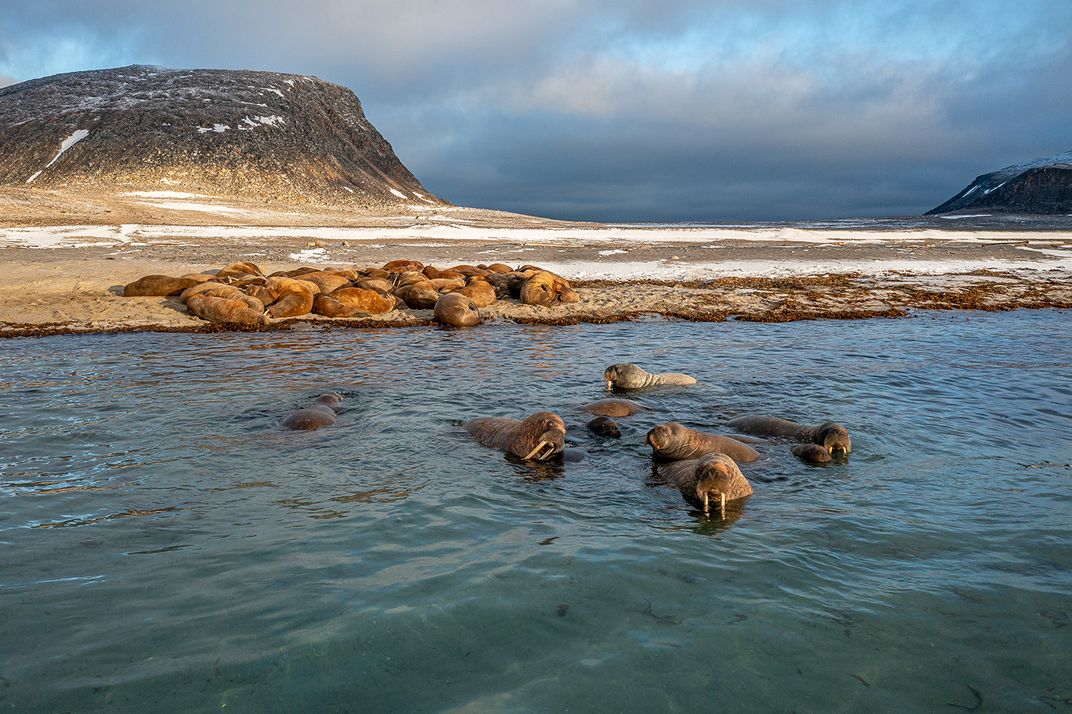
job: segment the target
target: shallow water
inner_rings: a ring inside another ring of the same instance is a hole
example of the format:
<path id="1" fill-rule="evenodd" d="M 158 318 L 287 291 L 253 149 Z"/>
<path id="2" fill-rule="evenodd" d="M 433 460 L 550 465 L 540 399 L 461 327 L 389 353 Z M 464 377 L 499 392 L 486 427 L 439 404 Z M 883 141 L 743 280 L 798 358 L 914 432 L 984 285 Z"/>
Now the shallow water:
<path id="1" fill-rule="evenodd" d="M 16 711 L 287 711 L 558 710 L 1050 711 L 1070 708 L 1072 649 L 1072 312 L 1037 311 L 1000 314 L 923 314 L 912 319 L 764 324 L 637 323 L 579 327 L 495 326 L 456 332 L 419 329 L 216 335 L 150 334 L 68 336 L 0 342 L 0 706 Z M 724 520 L 703 518 L 669 488 L 649 485 L 650 458 L 642 436 L 653 423 L 674 419 L 711 430 L 749 411 L 812 420 L 835 418 L 851 428 L 854 450 L 848 463 L 809 468 L 776 444 L 745 470 L 757 493 Z M 547 407 L 563 414 L 584 461 L 532 468 L 472 442 L 456 425 L 479 415 L 522 415 Z M 653 412 L 624 420 L 621 442 L 587 436 L 575 405 L 600 397 L 603 366 L 626 360 L 696 374 L 700 386 L 644 392 Z M 294 435 L 275 428 L 282 416 L 329 388 L 345 393 L 348 407 L 334 428 Z"/>

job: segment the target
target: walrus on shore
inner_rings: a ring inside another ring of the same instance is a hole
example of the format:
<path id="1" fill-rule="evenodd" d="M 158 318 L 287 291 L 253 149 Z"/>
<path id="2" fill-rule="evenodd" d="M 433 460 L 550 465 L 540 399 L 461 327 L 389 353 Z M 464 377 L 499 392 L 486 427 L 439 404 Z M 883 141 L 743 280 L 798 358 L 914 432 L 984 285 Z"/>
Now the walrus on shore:
<path id="1" fill-rule="evenodd" d="M 439 298 L 439 293 L 429 280 L 399 287 L 394 290 L 393 294 L 403 300 L 408 308 L 415 309 L 433 309 Z"/>
<path id="2" fill-rule="evenodd" d="M 751 447 L 732 438 L 703 432 L 689 428 L 677 422 L 669 422 L 655 427 L 648 432 L 646 440 L 653 450 L 653 455 L 670 460 L 685 460 L 698 458 L 708 453 L 721 453 L 731 457 L 736 462 L 747 463 L 757 460 L 761 454 Z"/>
<path id="3" fill-rule="evenodd" d="M 239 277 L 248 275 L 259 276 L 263 276 L 262 270 L 256 265 L 250 262 L 236 262 L 222 268 L 215 276 L 220 279 Z"/>
<path id="4" fill-rule="evenodd" d="M 670 385 L 687 385 L 696 384 L 698 380 L 690 375 L 678 373 L 650 373 L 634 364 L 616 364 L 607 368 L 604 373 L 604 378 L 608 389 L 616 388 L 621 389 L 639 389 L 653 386 Z"/>
<path id="5" fill-rule="evenodd" d="M 252 328 L 264 328 L 268 326 L 268 321 L 262 312 L 252 309 L 241 300 L 200 294 L 196 294 L 186 300 L 186 305 L 190 312 L 200 318 L 211 322 L 228 324 Z"/>
<path id="6" fill-rule="evenodd" d="M 804 443 L 814 443 L 824 448 L 832 455 L 846 455 L 851 452 L 851 442 L 848 430 L 840 424 L 827 422 L 814 426 L 807 426 L 791 421 L 775 417 L 761 416 L 742 416 L 727 422 L 728 426 L 740 432 L 750 435 L 785 438 Z"/>
<path id="7" fill-rule="evenodd" d="M 519 296 L 522 303 L 528 305 L 539 305 L 548 307 L 561 303 L 574 303 L 579 302 L 580 298 L 565 279 L 547 271 L 537 271 L 527 278 L 521 286 Z"/>
<path id="8" fill-rule="evenodd" d="M 463 287 L 452 291 L 470 298 L 479 308 L 487 307 L 496 301 L 497 297 L 497 291 L 484 277 L 475 276 L 469 280 L 468 284 Z"/>
<path id="9" fill-rule="evenodd" d="M 599 416 L 586 423 L 586 427 L 596 435 L 618 438 L 622 437 L 619 425 L 611 419 L 605 416 Z"/>
<path id="10" fill-rule="evenodd" d="M 687 502 L 701 507 L 705 513 L 709 513 L 712 505 L 717 505 L 721 513 L 725 512 L 726 503 L 747 497 L 753 493 L 753 489 L 732 458 L 724 454 L 711 453 L 697 459 L 668 462 L 657 467 L 657 474 L 663 481 L 678 488 Z"/>
<path id="11" fill-rule="evenodd" d="M 268 279 L 265 286 L 249 288 L 249 293 L 266 305 L 269 314 L 276 318 L 293 317 L 307 314 L 312 310 L 314 298 L 319 290 L 314 284 L 297 279 L 282 277 L 273 277 Z"/>
<path id="12" fill-rule="evenodd" d="M 331 272 L 325 271 L 316 271 L 318 272 L 302 274 L 299 279 L 304 281 L 313 283 L 318 287 L 321 294 L 329 294 L 341 288 L 349 286 L 351 281 L 348 277 Z"/>
<path id="13" fill-rule="evenodd" d="M 610 398 L 593 401 L 580 407 L 584 410 L 597 415 L 609 417 L 626 417 L 643 411 L 647 411 L 647 407 L 634 401 L 625 399 Z"/>
<path id="14" fill-rule="evenodd" d="M 188 289 L 182 293 L 182 298 L 185 303 L 195 295 L 199 295 L 236 300 L 244 303 L 248 308 L 262 314 L 266 308 L 260 300 L 244 292 L 235 286 L 212 282 L 208 282 Z"/>
<path id="15" fill-rule="evenodd" d="M 454 327 L 466 327 L 478 325 L 482 320 L 477 306 L 473 300 L 459 293 L 447 293 L 440 296 L 434 306 L 434 318 L 437 323 Z"/>
<path id="16" fill-rule="evenodd" d="M 526 460 L 545 461 L 563 453 L 565 438 L 565 425 L 561 417 L 551 412 L 539 412 L 522 420 L 500 417 L 488 417 L 476 419 L 463 425 L 467 432 L 483 445 L 504 450 Z"/>
<path id="17" fill-rule="evenodd" d="M 206 281 L 190 277 L 174 277 L 163 275 L 147 275 L 124 286 L 123 295 L 127 297 L 144 297 L 153 296 L 160 297 L 178 295 L 187 289 Z"/>
<path id="18" fill-rule="evenodd" d="M 806 463 L 817 464 L 831 463 L 832 459 L 830 452 L 818 444 L 810 443 L 796 445 L 791 450 L 795 456 Z"/>
<path id="19" fill-rule="evenodd" d="M 336 424 L 336 413 L 341 410 L 342 396 L 336 393 L 329 393 L 320 396 L 312 406 L 297 410 L 288 415 L 283 421 L 281 426 L 287 429 L 296 430 L 313 430 Z"/>
<path id="20" fill-rule="evenodd" d="M 344 287 L 336 290 L 329 295 L 318 295 L 314 298 L 313 313 L 330 317 L 346 317 L 356 313 L 381 314 L 394 310 L 397 298 L 369 289 Z"/>
<path id="21" fill-rule="evenodd" d="M 383 266 L 383 270 L 396 273 L 412 271 L 422 271 L 425 265 L 418 261 L 401 259 L 390 261 Z"/>

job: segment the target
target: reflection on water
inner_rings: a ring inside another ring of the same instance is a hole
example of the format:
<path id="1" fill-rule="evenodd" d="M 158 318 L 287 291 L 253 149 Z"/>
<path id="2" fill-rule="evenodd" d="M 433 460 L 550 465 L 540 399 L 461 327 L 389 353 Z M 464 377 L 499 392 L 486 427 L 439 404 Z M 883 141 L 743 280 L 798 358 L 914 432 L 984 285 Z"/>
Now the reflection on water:
<path id="1" fill-rule="evenodd" d="M 1004 314 L 924 314 L 909 320 L 762 325 L 651 322 L 580 327 L 492 326 L 470 331 L 406 330 L 184 335 L 94 335 L 3 341 L 0 355 L 0 707 L 18 711 L 361 710 L 599 710 L 732 709 L 1053 711 L 1068 707 L 1067 652 L 1072 651 L 1072 550 L 1067 533 L 1072 517 L 1072 371 L 1067 358 L 1072 316 L 1057 311 Z M 687 505 L 674 489 L 653 484 L 645 432 L 661 420 L 712 430 L 745 413 L 770 413 L 811 422 L 832 418 L 850 426 L 855 451 L 846 462 L 813 467 L 799 462 L 784 444 L 761 444 L 762 459 L 743 468 L 756 494 L 711 519 Z M 621 440 L 594 437 L 577 405 L 605 396 L 600 377 L 606 364 L 634 360 L 653 370 L 680 370 L 700 376 L 701 385 L 643 393 L 652 411 L 621 419 Z M 479 415 L 523 416 L 546 408 L 563 415 L 574 459 L 534 466 L 474 443 L 458 425 Z M 347 400 L 335 426 L 306 434 L 277 429 L 284 415 L 325 391 L 341 391 Z"/>

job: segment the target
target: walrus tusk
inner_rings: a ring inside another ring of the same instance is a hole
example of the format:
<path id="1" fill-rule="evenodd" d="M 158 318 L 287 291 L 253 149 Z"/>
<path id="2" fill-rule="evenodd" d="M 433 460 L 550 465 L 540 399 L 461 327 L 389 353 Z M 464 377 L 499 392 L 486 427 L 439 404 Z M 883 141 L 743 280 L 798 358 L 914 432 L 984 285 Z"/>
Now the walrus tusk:
<path id="1" fill-rule="evenodd" d="M 611 380 L 607 380 L 606 384 L 606 388 L 609 390 L 613 390 L 613 383 Z"/>
<path id="2" fill-rule="evenodd" d="M 550 443 L 545 440 L 538 442 L 536 447 L 525 456 L 525 460 L 529 460 L 533 458 L 533 456 L 544 449 L 544 447 L 549 445 L 553 448 L 553 444 L 548 444 Z"/>
<path id="3" fill-rule="evenodd" d="M 709 513 L 709 495 L 705 492 L 702 497 L 703 501 L 703 508 L 705 515 Z"/>
<path id="4" fill-rule="evenodd" d="M 723 491 L 720 495 L 720 516 L 725 519 L 726 496 Z"/>

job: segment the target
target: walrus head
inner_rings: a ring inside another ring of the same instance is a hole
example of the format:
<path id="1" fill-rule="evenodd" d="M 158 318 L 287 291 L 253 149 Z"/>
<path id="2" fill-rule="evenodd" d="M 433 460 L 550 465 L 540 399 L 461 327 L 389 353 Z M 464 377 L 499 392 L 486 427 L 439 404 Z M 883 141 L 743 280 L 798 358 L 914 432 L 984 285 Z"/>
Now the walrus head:
<path id="1" fill-rule="evenodd" d="M 531 415 L 522 421 L 521 430 L 527 440 L 534 447 L 523 457 L 528 460 L 547 460 L 563 453 L 565 446 L 565 425 L 560 416 L 550 412 L 542 412 Z"/>
<path id="2" fill-rule="evenodd" d="M 317 398 L 315 405 L 320 406 L 324 406 L 332 410 L 333 412 L 338 413 L 342 411 L 342 403 L 343 399 L 341 395 L 333 392 L 334 393 L 326 393 Z"/>
<path id="3" fill-rule="evenodd" d="M 654 451 L 659 452 L 668 449 L 676 440 L 678 431 L 681 429 L 681 425 L 675 422 L 669 422 L 655 427 L 648 432 L 646 439 L 647 443 L 652 447 Z"/>
<path id="4" fill-rule="evenodd" d="M 736 480 L 743 477 L 735 462 L 729 457 L 723 454 L 711 453 L 702 457 L 696 467 L 696 478 L 695 495 L 697 500 L 702 504 L 704 512 L 708 513 L 713 505 L 717 505 L 720 511 L 724 513 L 726 501 L 738 496 L 734 493 Z"/>
<path id="5" fill-rule="evenodd" d="M 634 364 L 616 364 L 607 367 L 604 373 L 604 378 L 608 391 L 616 387 L 626 386 L 630 383 L 635 382 L 644 376 L 645 372 Z"/>
<path id="6" fill-rule="evenodd" d="M 816 432 L 815 442 L 824 448 L 832 455 L 846 455 L 851 452 L 851 440 L 847 429 L 843 426 L 836 423 L 828 422 L 819 426 Z"/>
<path id="7" fill-rule="evenodd" d="M 621 432 L 618 424 L 613 420 L 605 416 L 600 416 L 593 419 L 586 424 L 587 428 L 596 434 L 602 436 L 606 436 L 614 438 L 621 438 Z"/>

